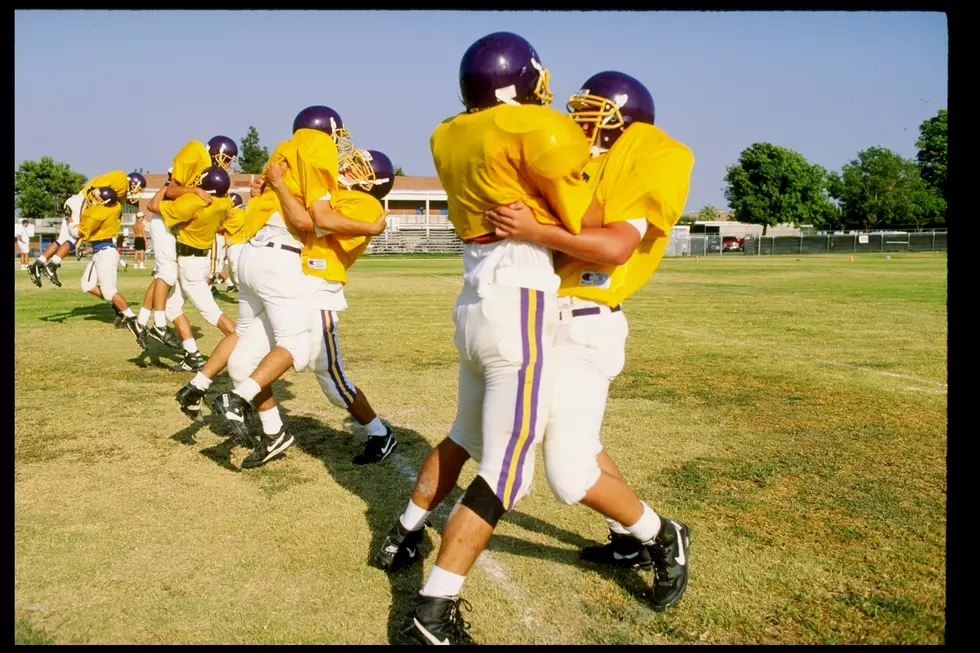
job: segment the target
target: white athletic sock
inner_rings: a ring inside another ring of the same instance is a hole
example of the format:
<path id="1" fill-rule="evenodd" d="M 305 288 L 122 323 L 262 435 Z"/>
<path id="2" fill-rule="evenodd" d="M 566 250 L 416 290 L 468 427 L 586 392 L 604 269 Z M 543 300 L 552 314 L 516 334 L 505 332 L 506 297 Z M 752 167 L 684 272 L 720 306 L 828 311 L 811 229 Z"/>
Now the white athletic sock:
<path id="1" fill-rule="evenodd" d="M 54 254 L 50 260 L 50 261 L 56 265 L 60 265 L 62 259 L 59 255 L 55 254 L 55 256 Z"/>
<path id="2" fill-rule="evenodd" d="M 145 327 L 148 323 L 152 313 L 150 310 L 144 307 L 141 307 L 138 315 L 137 322 L 141 327 Z"/>
<path id="3" fill-rule="evenodd" d="M 212 383 L 212 380 L 205 376 L 201 372 L 197 372 L 195 377 L 191 380 L 191 384 L 202 391 L 207 391 Z"/>
<path id="4" fill-rule="evenodd" d="M 427 580 L 420 593 L 422 596 L 435 597 L 451 598 L 457 596 L 460 592 L 466 577 L 448 571 L 434 565 L 431 570 Z"/>
<path id="5" fill-rule="evenodd" d="M 123 313 L 124 316 L 129 317 L 136 317 L 130 307 L 127 307 Z"/>
<path id="6" fill-rule="evenodd" d="M 372 421 L 365 425 L 368 436 L 383 436 L 387 434 L 387 429 L 378 416 L 376 416 Z"/>
<path id="7" fill-rule="evenodd" d="M 422 529 L 425 521 L 431 511 L 427 511 L 415 504 L 410 500 L 406 509 L 400 518 L 400 522 L 403 527 L 410 531 L 416 531 Z"/>
<path id="8" fill-rule="evenodd" d="M 258 393 L 260 392 L 261 388 L 253 379 L 247 378 L 236 387 L 233 391 L 234 393 L 239 395 L 247 401 L 251 402 Z"/>
<path id="9" fill-rule="evenodd" d="M 198 352 L 198 348 L 195 339 L 191 338 L 181 342 L 185 351 L 192 354 Z"/>
<path id="10" fill-rule="evenodd" d="M 258 415 L 262 424 L 263 432 L 268 435 L 273 435 L 277 434 L 283 425 L 279 411 L 277 406 L 265 411 L 259 411 Z"/>
<path id="11" fill-rule="evenodd" d="M 612 532 L 623 535 L 628 535 L 631 533 L 617 521 L 609 518 L 606 518 L 607 525 Z"/>
<path id="12" fill-rule="evenodd" d="M 47 258 L 42 254 L 38 256 L 36 260 L 40 262 L 42 265 L 47 263 Z"/>
<path id="13" fill-rule="evenodd" d="M 661 524 L 661 518 L 643 501 L 643 513 L 638 521 L 631 526 L 626 527 L 628 531 L 645 545 L 651 544 L 659 532 Z"/>
<path id="14" fill-rule="evenodd" d="M 157 328 L 162 329 L 166 328 L 167 324 L 166 313 L 162 310 L 157 310 L 153 312 L 155 325 Z"/>

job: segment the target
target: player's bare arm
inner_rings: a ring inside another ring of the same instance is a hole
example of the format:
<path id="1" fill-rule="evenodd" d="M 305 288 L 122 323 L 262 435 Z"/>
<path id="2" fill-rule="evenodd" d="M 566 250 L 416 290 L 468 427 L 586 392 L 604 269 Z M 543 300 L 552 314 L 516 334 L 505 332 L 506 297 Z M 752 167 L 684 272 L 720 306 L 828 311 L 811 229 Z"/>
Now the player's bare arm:
<path id="1" fill-rule="evenodd" d="M 319 229 L 339 234 L 344 234 L 352 236 L 375 236 L 381 234 L 386 226 L 386 215 L 382 214 L 374 223 L 361 222 L 347 218 L 334 211 L 330 206 L 328 201 L 318 200 L 313 205 L 310 212 L 314 223 Z"/>
<path id="2" fill-rule="evenodd" d="M 497 236 L 518 240 L 534 242 L 549 248 L 557 250 L 581 260 L 607 265 L 620 265 L 629 260 L 639 243 L 641 236 L 636 228 L 624 221 L 599 227 L 584 227 L 579 234 L 573 235 L 561 226 L 540 224 L 528 206 L 522 202 L 494 208 L 486 212 L 485 217 L 494 227 Z"/>
<path id="3" fill-rule="evenodd" d="M 173 200 L 183 195 L 192 193 L 197 195 L 203 199 L 209 206 L 212 202 L 212 197 L 205 191 L 198 187 L 191 188 L 182 186 L 171 180 L 171 183 L 163 188 L 165 199 Z M 155 213 L 157 211 L 150 209 Z"/>
<path id="4" fill-rule="evenodd" d="M 276 194 L 283 210 L 285 220 L 289 223 L 291 227 L 299 231 L 312 231 L 314 227 L 313 220 L 302 204 L 289 190 L 285 184 L 283 176 L 288 166 L 285 162 L 277 162 L 268 164 L 265 174 L 269 185 Z"/>
<path id="5" fill-rule="evenodd" d="M 156 192 L 147 205 L 148 210 L 153 213 L 159 215 L 160 204 L 166 197 L 165 193 L 170 186 L 164 186 Z"/>

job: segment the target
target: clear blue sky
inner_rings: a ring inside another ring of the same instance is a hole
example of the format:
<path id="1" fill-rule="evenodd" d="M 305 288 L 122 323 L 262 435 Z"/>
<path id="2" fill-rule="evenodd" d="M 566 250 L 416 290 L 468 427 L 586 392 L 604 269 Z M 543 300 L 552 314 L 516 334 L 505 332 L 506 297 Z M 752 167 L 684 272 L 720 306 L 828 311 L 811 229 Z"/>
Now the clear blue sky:
<path id="1" fill-rule="evenodd" d="M 469 43 L 489 32 L 509 29 L 529 39 L 551 72 L 557 108 L 594 72 L 619 69 L 645 82 L 655 98 L 658 125 L 691 147 L 697 159 L 687 209 L 693 212 L 708 202 L 722 208 L 724 171 L 751 142 L 767 141 L 799 151 L 810 160 L 836 171 L 866 147 L 880 145 L 914 158 L 919 124 L 947 106 L 948 26 L 943 13 L 879 12 L 525 12 L 383 11 L 359 12 L 281 11 L 15 11 L 15 163 L 48 155 L 89 176 L 118 168 L 165 172 L 178 148 L 191 139 L 206 140 L 219 132 L 239 141 L 253 124 L 269 150 L 289 135 L 294 114 L 309 104 L 328 104 L 339 111 L 359 147 L 383 150 L 409 174 L 434 175 L 427 141 L 439 121 L 458 112 L 458 62 Z"/>

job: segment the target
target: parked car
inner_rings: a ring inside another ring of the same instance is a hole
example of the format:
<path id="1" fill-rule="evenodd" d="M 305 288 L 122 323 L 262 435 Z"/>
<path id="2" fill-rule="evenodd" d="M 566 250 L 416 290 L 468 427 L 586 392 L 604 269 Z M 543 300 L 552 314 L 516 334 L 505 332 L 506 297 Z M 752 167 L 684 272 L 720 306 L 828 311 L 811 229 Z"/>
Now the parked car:
<path id="1" fill-rule="evenodd" d="M 724 236 L 722 242 L 722 251 L 743 251 L 744 247 L 744 238 L 740 239 L 734 236 Z"/>

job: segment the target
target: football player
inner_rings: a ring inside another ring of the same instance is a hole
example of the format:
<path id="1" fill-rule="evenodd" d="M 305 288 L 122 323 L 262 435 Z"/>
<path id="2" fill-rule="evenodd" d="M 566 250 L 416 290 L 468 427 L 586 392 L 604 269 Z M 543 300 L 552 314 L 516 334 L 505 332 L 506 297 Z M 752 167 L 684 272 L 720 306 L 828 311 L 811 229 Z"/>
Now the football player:
<path id="1" fill-rule="evenodd" d="M 539 224 L 525 205 L 517 204 L 492 211 L 487 216 L 501 236 L 541 244 L 564 253 L 556 259 L 556 270 L 562 280 L 559 295 L 560 322 L 553 351 L 556 373 L 552 407 L 544 439 L 544 455 L 548 481 L 557 499 L 569 505 L 581 503 L 604 515 L 610 529 L 609 544 L 584 548 L 582 558 L 595 563 L 628 568 L 656 568 L 651 605 L 659 612 L 680 601 L 687 587 L 691 528 L 678 521 L 660 517 L 628 487 L 615 463 L 599 442 L 609 383 L 623 370 L 628 324 L 621 304 L 651 278 L 662 259 L 670 234 L 686 203 L 694 161 L 690 149 L 654 125 L 654 102 L 643 83 L 619 71 L 604 71 L 589 78 L 567 104 L 571 116 L 584 130 L 594 152 L 586 171 L 603 207 L 603 227 L 583 230 L 575 236 L 562 228 Z"/>
<path id="2" fill-rule="evenodd" d="M 126 174 L 120 170 L 108 173 L 96 178 L 83 188 L 84 203 L 78 226 L 78 236 L 88 241 L 94 252 L 91 260 L 84 270 L 80 284 L 83 291 L 105 299 L 123 316 L 123 323 L 136 337 L 138 333 L 136 318 L 125 299 L 117 292 L 118 252 L 115 246 L 115 239 L 120 229 L 122 206 L 118 198 L 126 197 L 129 184 Z"/>
<path id="3" fill-rule="evenodd" d="M 226 291 L 236 291 L 235 283 L 224 269 L 226 261 L 230 265 L 227 232 L 229 228 L 235 231 L 239 230 L 244 223 L 244 211 L 241 207 L 244 202 L 238 193 L 230 193 L 233 204 L 233 216 L 229 214 L 229 218 L 216 234 L 211 249 L 211 262 L 208 282 L 211 287 L 212 295 L 216 292 L 216 284 L 220 281 L 226 285 Z"/>
<path id="4" fill-rule="evenodd" d="M 278 145 L 266 166 L 286 166 L 281 176 L 269 180 L 261 195 L 248 203 L 245 215 L 244 236 L 248 243 L 239 256 L 239 308 L 235 339 L 226 336 L 211 356 L 219 359 L 213 366 L 202 371 L 201 378 L 212 379 L 223 368 L 240 338 L 264 311 L 274 338 L 274 346 L 247 378 L 237 384 L 232 392 L 222 394 L 212 402 L 212 410 L 227 422 L 229 428 L 242 446 L 253 446 L 254 450 L 242 463 L 246 468 L 262 465 L 285 451 L 295 441 L 284 427 L 270 385 L 291 367 L 298 371 L 306 367 L 310 356 L 309 336 L 312 326 L 308 288 L 302 268 L 303 232 L 316 228 L 353 235 L 375 235 L 384 229 L 384 215 L 377 223 L 367 224 L 341 216 L 332 207 L 337 189 L 340 151 L 346 152 L 340 160 L 348 168 L 350 155 L 337 144 L 350 142 L 339 114 L 329 107 L 316 105 L 303 109 L 294 120 L 292 137 Z M 287 194 L 303 204 L 304 212 L 284 211 L 280 198 Z M 256 443 L 248 429 L 257 415 L 264 432 Z"/>
<path id="5" fill-rule="evenodd" d="M 61 287 L 61 282 L 56 273 L 64 256 L 79 246 L 78 237 L 78 226 L 82 209 L 84 204 L 84 195 L 80 192 L 68 198 L 64 204 L 64 210 L 65 216 L 61 224 L 59 237 L 48 246 L 43 253 L 39 255 L 29 270 L 32 280 L 37 287 L 41 287 L 40 273 L 42 273 L 50 279 L 54 285 Z M 139 173 L 133 172 L 128 175 L 129 186 L 126 195 L 127 202 L 131 204 L 138 204 L 147 183 L 145 177 Z M 87 182 L 86 186 L 90 186 L 100 178 L 96 178 Z"/>
<path id="6" fill-rule="evenodd" d="M 479 472 L 447 520 L 438 557 L 396 639 L 403 643 L 466 643 L 472 640 L 459 613 L 460 591 L 470 569 L 490 538 L 497 523 L 530 490 L 536 448 L 546 422 L 552 383 L 551 346 L 558 323 L 557 294 L 559 283 L 548 247 L 497 237 L 483 214 L 491 208 L 525 199 L 540 221 L 562 224 L 575 234 L 585 225 L 602 224 L 592 191 L 580 174 L 589 157 L 589 147 L 582 131 L 565 115 L 550 108 L 548 73 L 533 47 L 516 33 L 498 32 L 479 39 L 464 53 L 460 66 L 460 89 L 465 111 L 439 125 L 429 140 L 435 167 L 448 196 L 449 218 L 463 243 L 463 288 L 454 308 L 455 344 L 459 353 L 459 396 L 457 413 L 449 435 L 427 456 L 405 513 L 396 521 L 375 559 L 379 567 L 392 568 L 399 558 L 414 558 L 426 518 L 435 505 L 430 499 L 438 488 L 451 489 L 459 472 L 445 473 L 447 461 L 479 460 Z"/>
<path id="7" fill-rule="evenodd" d="M 339 312 L 348 307 L 344 292 L 348 270 L 369 245 L 370 237 L 315 230 L 304 233 L 303 270 L 310 284 L 310 302 L 313 322 L 320 326 L 311 329 L 309 369 L 314 372 L 323 391 L 331 403 L 346 410 L 365 430 L 368 436 L 363 453 L 355 457 L 354 464 L 372 464 L 382 462 L 398 445 L 391 429 L 382 422 L 364 394 L 350 379 L 345 368 L 339 340 Z M 354 153 L 354 163 L 342 176 L 340 184 L 347 187 L 336 191 L 334 208 L 345 217 L 372 225 L 385 216 L 382 201 L 394 185 L 394 168 L 389 158 L 379 151 L 361 150 Z M 236 384 L 244 380 L 274 345 L 273 334 L 267 316 L 263 312 L 240 338 L 228 363 L 229 375 Z M 194 409 L 198 412 L 210 380 L 200 374 L 177 393 L 183 412 L 195 418 Z M 272 165 L 266 173 L 272 187 L 277 193 L 284 211 L 299 214 L 307 209 L 285 189 L 278 166 Z M 300 215 L 294 222 L 302 222 Z"/>
<path id="8" fill-rule="evenodd" d="M 229 174 L 222 167 L 214 166 L 201 173 L 198 188 L 211 195 L 211 204 L 207 203 L 196 194 L 184 194 L 176 200 L 160 200 L 166 193 L 162 188 L 149 203 L 148 209 L 155 214 L 161 215 L 169 232 L 177 233 L 175 247 L 179 279 L 170 288 L 165 306 L 165 317 L 175 324 L 183 314 L 184 296 L 188 297 L 207 322 L 217 327 L 226 335 L 234 332 L 234 322 L 221 311 L 209 289 L 210 245 L 218 229 L 227 221 L 232 208 L 232 200 L 227 195 L 231 182 Z M 186 371 L 198 369 L 205 363 L 200 351 L 186 352 L 177 368 Z M 141 330 L 139 341 L 144 348 L 149 345 L 146 332 Z"/>
<path id="9" fill-rule="evenodd" d="M 166 305 L 170 289 L 177 281 L 178 276 L 176 246 L 176 239 L 169 231 L 162 216 L 153 213 L 148 226 L 153 243 L 155 264 L 151 281 L 144 296 L 144 300 L 138 316 L 138 323 L 141 330 L 147 328 L 151 314 L 156 324 L 148 329 L 148 336 L 169 347 L 184 351 L 184 361 L 193 361 L 198 370 L 203 363 L 187 317 L 180 315 L 174 324 L 177 334 L 167 328 Z M 168 179 L 164 186 L 162 199 L 175 200 L 184 195 L 193 193 L 207 204 L 212 203 L 212 196 L 199 186 L 202 174 L 210 167 L 219 166 L 227 171 L 237 155 L 237 146 L 231 138 L 220 135 L 212 138 L 207 145 L 195 140 L 189 141 L 176 155 L 168 172 Z"/>
<path id="10" fill-rule="evenodd" d="M 225 249 L 225 258 L 228 264 L 229 272 L 225 278 L 226 290 L 237 290 L 238 282 L 238 260 L 242 249 L 245 243 L 242 232 L 244 225 L 245 210 L 243 206 L 243 199 L 237 193 L 233 193 L 232 198 L 235 206 L 223 230 Z"/>

